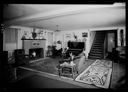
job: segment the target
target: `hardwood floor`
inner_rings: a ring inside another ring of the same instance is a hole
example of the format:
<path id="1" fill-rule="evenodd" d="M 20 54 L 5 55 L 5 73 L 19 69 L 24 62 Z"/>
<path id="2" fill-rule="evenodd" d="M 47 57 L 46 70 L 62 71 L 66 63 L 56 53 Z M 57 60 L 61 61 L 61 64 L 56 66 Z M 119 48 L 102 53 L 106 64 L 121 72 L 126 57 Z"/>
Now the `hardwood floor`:
<path id="1" fill-rule="evenodd" d="M 113 67 L 111 79 L 110 88 L 115 89 L 119 88 L 124 89 L 125 89 L 126 85 L 125 87 L 126 80 L 125 77 L 126 73 L 125 64 L 121 64 L 119 63 L 113 62 Z M 35 72 L 24 69 L 18 68 L 17 73 L 18 77 L 18 81 L 16 81 L 16 84 L 19 80 L 20 81 L 25 79 L 26 81 L 26 77 L 28 80 L 29 78 L 38 84 L 38 82 L 40 83 L 41 81 L 36 80 L 41 78 L 41 76 L 39 76 L 35 75 Z M 81 72 L 85 69 L 87 69 L 83 67 L 85 65 L 87 66 L 91 64 L 93 62 L 89 62 L 89 60 L 86 60 L 84 63 L 83 61 L 78 64 L 81 65 L 82 69 L 81 68 Z M 69 87 L 73 88 L 73 87 L 75 88 L 79 87 L 78 86 L 71 84 L 71 86 L 68 87 L 67 85 L 67 88 L 71 88 Z M 59 87 L 57 88 L 61 88 L 62 86 L 60 85 L 64 85 L 66 84 L 64 83 L 59 83 L 62 84 L 57 86 Z M 38 88 L 38 86 L 42 88 L 45 87 L 47 86 L 43 86 L 43 87 L 40 85 L 36 86 L 38 85 L 35 85 L 36 88 Z M 92 88 L 92 87 L 88 85 L 87 84 L 85 88 Z M 79 86 L 80 88 L 84 88 L 85 87 Z M 53 87 L 50 88 L 54 88 L 54 87 L 56 88 L 54 84 Z M 51 80 L 53 84 L 53 82 L 55 80 Z M 38 72 L 38 74 L 42 74 L 40 73 Z M 47 78 L 43 78 L 41 79 L 45 79 Z M 57 79 L 60 77 L 56 78 L 58 77 L 55 78 Z M 10 82 L 9 86 L 11 84 Z M 35 76 L 37 77 L 32 77 Z M 68 83 L 69 84 L 70 86 L 70 83 Z M 85 84 L 80 84 L 83 85 Z M 48 85 L 47 83 L 46 85 Z M 93 88 L 95 88 L 94 86 Z M 37 78 L 38 77 L 40 78 Z M 55 83 L 56 85 L 56 82 Z"/>

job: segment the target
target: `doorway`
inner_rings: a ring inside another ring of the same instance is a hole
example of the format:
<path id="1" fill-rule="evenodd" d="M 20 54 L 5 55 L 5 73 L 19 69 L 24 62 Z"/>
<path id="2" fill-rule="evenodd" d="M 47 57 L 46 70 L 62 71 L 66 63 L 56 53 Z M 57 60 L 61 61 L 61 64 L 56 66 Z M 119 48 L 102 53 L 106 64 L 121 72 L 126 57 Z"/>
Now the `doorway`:
<path id="1" fill-rule="evenodd" d="M 108 56 L 105 58 L 110 59 L 112 59 L 113 55 L 113 53 L 117 47 L 117 30 L 116 29 L 114 30 L 107 30 L 106 33 L 106 46 L 105 50 L 106 54 L 104 55 Z"/>
<path id="2" fill-rule="evenodd" d="M 112 52 L 112 50 L 117 47 L 117 30 L 109 30 L 111 31 L 107 31 L 107 38 L 106 36 L 107 40 L 106 38 L 107 44 L 107 52 L 113 53 Z"/>

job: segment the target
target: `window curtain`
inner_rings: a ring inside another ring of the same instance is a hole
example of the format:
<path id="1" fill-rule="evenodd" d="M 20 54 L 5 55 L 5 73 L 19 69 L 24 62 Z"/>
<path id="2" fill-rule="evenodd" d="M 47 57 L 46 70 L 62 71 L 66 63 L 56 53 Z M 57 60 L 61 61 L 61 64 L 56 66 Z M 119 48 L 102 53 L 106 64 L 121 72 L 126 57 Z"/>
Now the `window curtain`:
<path id="1" fill-rule="evenodd" d="M 18 34 L 18 30 L 15 28 L 7 28 L 5 31 L 5 43 L 17 43 L 17 40 L 18 36 L 17 38 Z"/>

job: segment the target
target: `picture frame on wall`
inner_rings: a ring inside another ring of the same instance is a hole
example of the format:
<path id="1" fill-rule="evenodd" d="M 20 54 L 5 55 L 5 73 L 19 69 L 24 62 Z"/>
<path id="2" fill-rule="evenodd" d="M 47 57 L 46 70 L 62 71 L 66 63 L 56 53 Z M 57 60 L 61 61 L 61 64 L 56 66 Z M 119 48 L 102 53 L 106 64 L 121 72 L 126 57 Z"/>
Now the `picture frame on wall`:
<path id="1" fill-rule="evenodd" d="M 71 34 L 66 34 L 66 38 L 71 38 Z"/>
<path id="2" fill-rule="evenodd" d="M 37 47 L 35 46 L 40 46 L 40 42 L 34 41 L 33 43 L 32 41 L 32 46 Z"/>
<path id="3" fill-rule="evenodd" d="M 88 33 L 87 32 L 83 32 L 82 35 L 82 37 L 88 37 Z"/>

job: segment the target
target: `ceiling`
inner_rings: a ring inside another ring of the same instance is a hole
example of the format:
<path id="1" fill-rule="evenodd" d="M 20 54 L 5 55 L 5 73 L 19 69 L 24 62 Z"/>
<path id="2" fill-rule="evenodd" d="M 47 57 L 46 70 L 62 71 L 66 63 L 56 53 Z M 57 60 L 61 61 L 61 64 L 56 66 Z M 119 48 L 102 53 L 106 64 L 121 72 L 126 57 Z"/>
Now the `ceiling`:
<path id="1" fill-rule="evenodd" d="M 68 30 L 86 28 L 90 28 L 105 27 L 124 26 L 125 24 L 125 3 L 118 3 L 118 4 L 94 5 L 85 4 L 81 5 L 76 4 L 78 5 L 54 4 L 10 4 L 5 6 L 3 15 L 5 22 L 4 20 L 5 25 L 16 25 L 32 27 L 38 27 L 52 30 L 56 30 L 58 24 L 58 29 L 61 30 Z"/>

